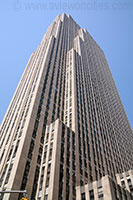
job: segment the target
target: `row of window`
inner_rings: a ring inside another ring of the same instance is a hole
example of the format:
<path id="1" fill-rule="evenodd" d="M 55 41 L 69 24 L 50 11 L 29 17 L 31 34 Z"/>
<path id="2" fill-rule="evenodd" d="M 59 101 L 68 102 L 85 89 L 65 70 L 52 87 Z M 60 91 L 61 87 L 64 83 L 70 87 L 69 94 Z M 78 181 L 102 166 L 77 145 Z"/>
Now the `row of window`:
<path id="1" fill-rule="evenodd" d="M 75 159 L 76 159 L 75 152 L 75 137 L 74 132 L 71 132 L 70 129 L 65 127 L 65 125 L 63 125 L 62 128 L 62 135 L 61 150 L 60 161 L 61 161 L 60 165 L 60 169 L 59 186 L 59 192 L 58 199 L 63 199 L 63 188 L 66 188 L 65 195 L 66 195 L 66 199 L 69 199 L 70 191 L 71 190 L 72 190 L 73 200 L 75 200 L 76 196 L 76 170 L 75 172 L 76 168 Z M 72 185 L 70 185 L 70 180 L 72 183 Z M 65 174 L 66 171 L 66 176 Z M 64 178 L 65 175 L 65 180 Z"/>

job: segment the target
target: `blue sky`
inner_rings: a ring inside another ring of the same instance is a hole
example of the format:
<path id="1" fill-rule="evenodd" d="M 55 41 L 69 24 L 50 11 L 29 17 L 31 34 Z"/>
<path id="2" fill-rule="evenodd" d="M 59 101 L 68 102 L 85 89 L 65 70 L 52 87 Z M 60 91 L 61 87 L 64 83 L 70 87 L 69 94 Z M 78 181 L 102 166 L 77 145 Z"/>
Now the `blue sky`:
<path id="1" fill-rule="evenodd" d="M 33 51 L 37 48 L 43 37 L 48 27 L 57 15 L 62 13 L 71 14 L 74 19 L 82 28 L 86 28 L 103 50 L 108 62 L 125 109 L 132 128 L 133 128 L 133 111 L 132 107 L 133 99 L 133 85 L 132 81 L 133 75 L 133 0 L 74 0 L 62 0 L 56 1 L 52 0 L 48 1 L 42 0 L 6 0 L 0 2 L 0 95 L 0 124 L 6 111 L 17 86 L 30 56 Z"/>

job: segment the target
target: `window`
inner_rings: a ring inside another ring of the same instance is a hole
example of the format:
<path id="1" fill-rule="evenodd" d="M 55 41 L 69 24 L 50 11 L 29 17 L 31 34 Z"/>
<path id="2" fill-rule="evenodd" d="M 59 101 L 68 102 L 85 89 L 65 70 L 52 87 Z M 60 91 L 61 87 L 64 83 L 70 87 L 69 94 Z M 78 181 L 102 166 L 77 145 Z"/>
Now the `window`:
<path id="1" fill-rule="evenodd" d="M 10 150 L 10 153 L 9 153 L 7 161 L 9 161 L 13 150 L 14 145 L 13 147 L 13 144 Z"/>
<path id="2" fill-rule="evenodd" d="M 85 195 L 85 193 L 82 193 L 81 196 L 81 200 L 86 200 Z"/>
<path id="3" fill-rule="evenodd" d="M 50 187 L 49 186 L 49 177 L 47 177 L 46 184 L 46 188 Z"/>
<path id="4" fill-rule="evenodd" d="M 2 174 L 0 181 L 0 187 L 2 184 L 2 182 L 6 172 L 8 165 L 7 163 Z"/>
<path id="5" fill-rule="evenodd" d="M 11 164 L 8 171 L 5 182 L 5 184 L 7 184 L 10 176 L 13 165 L 13 163 L 11 163 Z"/>
<path id="6" fill-rule="evenodd" d="M 46 162 L 46 158 L 47 152 L 44 152 L 43 164 L 44 163 Z"/>
<path id="7" fill-rule="evenodd" d="M 49 156 L 49 162 L 52 158 L 52 149 L 50 149 Z"/>
<path id="8" fill-rule="evenodd" d="M 48 199 L 48 195 L 45 195 L 44 198 L 44 200 L 47 200 Z"/>
<path id="9" fill-rule="evenodd" d="M 52 126 L 52 132 L 54 132 L 55 127 L 55 123 L 53 123 Z"/>
<path id="10" fill-rule="evenodd" d="M 42 146 L 40 146 L 39 151 L 40 154 L 42 154 L 43 150 Z"/>
<path id="11" fill-rule="evenodd" d="M 53 147 L 53 143 L 50 143 L 50 149 L 54 148 Z"/>
<path id="12" fill-rule="evenodd" d="M 90 200 L 94 200 L 94 191 L 92 190 L 89 191 Z"/>
<path id="13" fill-rule="evenodd" d="M 133 188 L 130 188 L 131 195 L 133 196 Z"/>
<path id="14" fill-rule="evenodd" d="M 47 174 L 50 174 L 51 164 L 52 163 L 48 164 Z"/>
<path id="15" fill-rule="evenodd" d="M 127 176 L 127 180 L 128 184 L 131 184 L 131 181 L 130 176 Z"/>
<path id="16" fill-rule="evenodd" d="M 38 195 L 39 199 L 40 199 L 42 195 L 42 191 L 43 190 L 39 191 Z"/>
<path id="17" fill-rule="evenodd" d="M 98 186 L 98 198 L 99 200 L 103 200 L 103 195 L 104 197 L 103 192 L 102 186 L 101 185 L 99 188 Z"/>
<path id="18" fill-rule="evenodd" d="M 48 132 L 46 138 L 46 144 L 48 142 L 49 134 Z"/>
<path id="19" fill-rule="evenodd" d="M 38 155 L 37 163 L 40 164 L 41 164 L 41 157 L 42 156 Z"/>
<path id="20" fill-rule="evenodd" d="M 52 132 L 51 136 L 51 140 L 55 139 L 54 138 L 54 133 Z"/>
<path id="21" fill-rule="evenodd" d="M 125 182 L 123 178 L 121 180 L 121 185 L 124 186 L 125 186 Z"/>

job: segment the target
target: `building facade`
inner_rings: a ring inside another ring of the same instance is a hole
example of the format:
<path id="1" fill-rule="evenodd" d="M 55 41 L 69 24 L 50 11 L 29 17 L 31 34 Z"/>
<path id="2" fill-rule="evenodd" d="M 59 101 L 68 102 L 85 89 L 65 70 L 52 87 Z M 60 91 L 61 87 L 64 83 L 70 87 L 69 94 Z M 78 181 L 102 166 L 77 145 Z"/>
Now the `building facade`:
<path id="1" fill-rule="evenodd" d="M 37 199 L 46 199 L 50 200 L 54 199 L 76 199 L 76 186 L 81 186 L 101 179 L 103 176 L 108 175 L 116 180 L 116 175 L 133 168 L 133 142 L 132 131 L 116 87 L 103 52 L 90 35 L 86 29 L 81 29 L 69 14 L 68 16 L 64 14 L 58 16 L 50 26 L 45 34 L 41 43 L 31 56 L 11 102 L 3 120 L 0 129 L 0 187 L 5 188 L 26 190 L 28 194 L 28 198 L 32 200 Z M 20 199 L 22 195 L 12 194 L 6 194 L 1 197 L 4 200 Z M 54 122 L 56 125 L 55 133 L 53 142 L 48 138 L 52 136 L 51 126 Z M 65 130 L 69 130 L 64 137 L 70 136 L 67 143 L 67 139 L 61 139 L 63 126 Z M 48 159 L 51 154 L 51 161 Z M 67 146 L 71 147 L 67 151 Z"/>
<path id="2" fill-rule="evenodd" d="M 131 192 L 125 188 L 121 187 L 117 182 L 118 181 L 114 181 L 110 176 L 107 175 L 103 177 L 100 180 L 92 182 L 92 183 L 84 185 L 85 186 L 77 186 L 76 190 L 77 196 L 76 194 L 77 198 L 75 199 L 80 200 L 133 200 L 133 197 Z"/>
<path id="3" fill-rule="evenodd" d="M 116 174 L 117 183 L 123 188 L 129 191 L 133 197 L 133 170 L 129 170 L 129 171 L 121 173 L 122 174 Z"/>
<path id="4" fill-rule="evenodd" d="M 47 125 L 44 146 L 44 152 L 42 152 L 43 156 L 42 162 L 40 168 L 41 172 L 39 177 L 37 195 L 36 199 L 53 199 L 57 200 L 62 198 L 63 197 L 67 199 L 76 197 L 76 168 L 75 155 L 76 157 L 75 150 L 75 133 L 69 128 L 60 121 L 57 118 L 57 120 L 48 126 Z"/>

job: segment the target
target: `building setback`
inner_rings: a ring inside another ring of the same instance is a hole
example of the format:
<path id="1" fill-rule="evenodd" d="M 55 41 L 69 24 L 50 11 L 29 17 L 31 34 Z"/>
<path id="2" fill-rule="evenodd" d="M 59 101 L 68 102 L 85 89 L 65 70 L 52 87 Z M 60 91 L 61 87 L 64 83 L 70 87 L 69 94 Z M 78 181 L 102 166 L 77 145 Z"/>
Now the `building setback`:
<path id="1" fill-rule="evenodd" d="M 31 56 L 7 111 L 0 127 L 0 187 L 10 189 L 22 190 L 26 189 L 29 200 L 69 200 L 76 200 L 76 186 L 80 187 L 93 182 L 101 180 L 103 176 L 110 177 L 115 181 L 116 179 L 116 174 L 121 174 L 125 171 L 133 170 L 133 142 L 132 131 L 111 73 L 103 52 L 86 30 L 79 27 L 70 15 L 63 14 L 56 17 L 54 21 L 49 27 L 41 43 Z M 20 200 L 22 195 L 14 194 L 5 194 L 0 197 L 4 200 Z"/>

